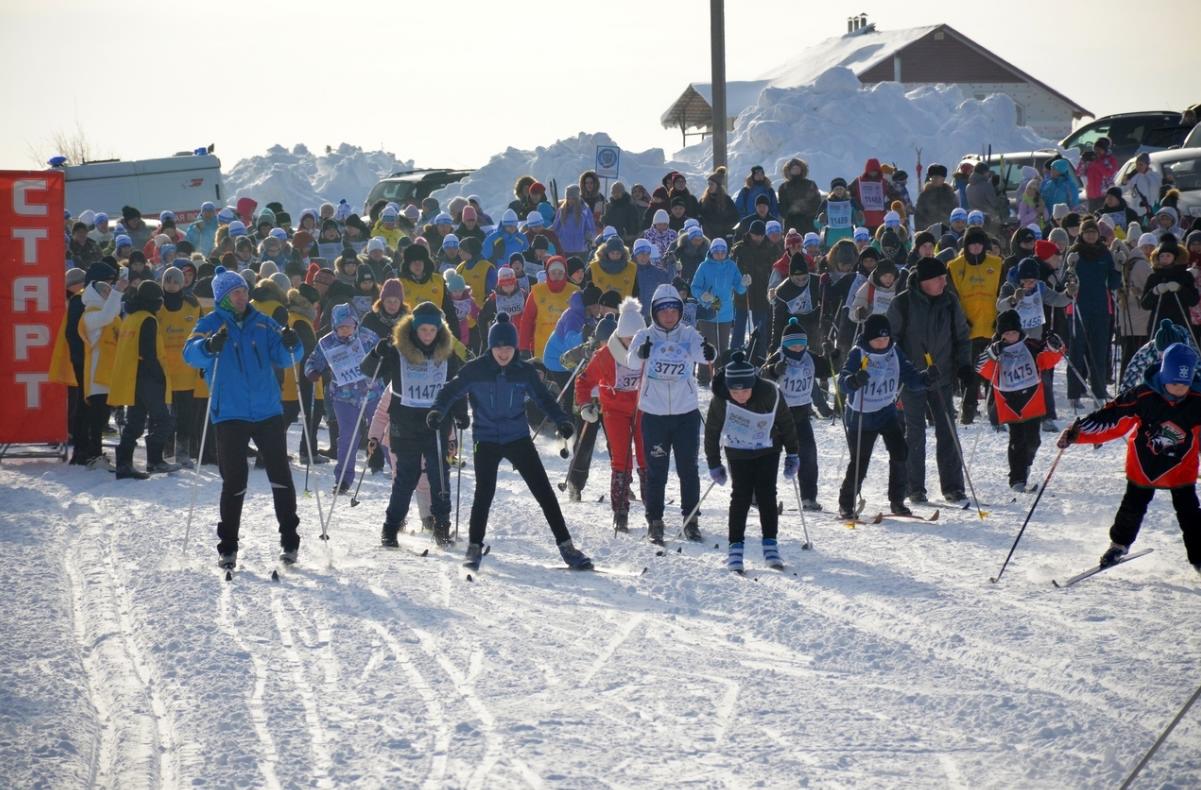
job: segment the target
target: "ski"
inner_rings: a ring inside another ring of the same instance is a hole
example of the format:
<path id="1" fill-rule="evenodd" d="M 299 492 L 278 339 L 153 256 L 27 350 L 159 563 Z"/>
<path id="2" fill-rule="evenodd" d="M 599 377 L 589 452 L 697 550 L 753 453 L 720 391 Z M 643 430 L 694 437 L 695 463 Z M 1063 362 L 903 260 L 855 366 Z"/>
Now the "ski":
<path id="1" fill-rule="evenodd" d="M 858 525 L 874 525 L 882 523 L 884 516 L 884 512 L 879 512 L 871 517 L 866 519 L 862 518 L 847 519 L 839 517 L 838 520 L 842 522 L 847 528 L 853 529 Z"/>
<path id="2" fill-rule="evenodd" d="M 937 521 L 940 515 L 940 512 L 937 508 L 930 516 L 923 516 L 915 514 L 911 515 L 895 514 L 886 514 L 884 518 L 892 520 L 899 520 L 925 522 L 932 522 Z"/>
<path id="3" fill-rule="evenodd" d="M 574 568 L 564 565 L 552 565 L 548 564 L 539 566 L 550 570 L 563 570 L 583 572 L 591 572 L 606 575 L 633 578 L 639 577 L 647 573 L 648 568 L 644 567 L 639 570 L 613 567 L 598 567 L 594 565 L 586 568 Z"/>
<path id="4" fill-rule="evenodd" d="M 1116 566 L 1149 554 L 1154 550 L 1149 548 L 1135 553 L 1126 555 L 1110 565 L 1104 566 L 1098 565 L 1091 568 L 1072 577 L 1061 583 L 1053 579 L 1052 583 L 1056 588 L 1063 589 L 1071 586 L 1085 579 Z"/>

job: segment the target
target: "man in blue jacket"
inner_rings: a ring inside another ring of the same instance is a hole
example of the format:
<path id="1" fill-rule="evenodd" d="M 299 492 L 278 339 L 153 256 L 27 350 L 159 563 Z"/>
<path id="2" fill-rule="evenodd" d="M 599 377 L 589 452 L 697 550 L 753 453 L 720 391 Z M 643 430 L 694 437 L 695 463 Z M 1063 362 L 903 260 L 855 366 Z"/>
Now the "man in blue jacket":
<path id="1" fill-rule="evenodd" d="M 236 566 L 240 519 L 248 478 L 247 447 L 253 438 L 271 484 L 282 549 L 281 560 L 290 564 L 296 561 L 299 543 L 296 495 L 287 456 L 286 435 L 280 389 L 274 368 L 290 368 L 303 357 L 303 348 L 295 332 L 252 308 L 245 279 L 218 266 L 212 282 L 214 311 L 200 319 L 183 350 L 185 362 L 201 370 L 210 390 L 209 409 L 217 440 L 219 470 L 222 476 L 218 550 L 221 568 L 231 569 Z"/>
<path id="2" fill-rule="evenodd" d="M 464 396 L 468 396 L 473 414 L 474 463 L 476 486 L 470 518 L 469 541 L 464 566 L 478 570 L 487 522 L 495 492 L 498 468 L 502 459 L 510 461 L 540 505 L 553 533 L 564 561 L 574 569 L 591 570 L 591 560 L 573 546 L 561 509 L 529 433 L 524 401 L 529 398 L 556 423 L 560 435 L 567 440 L 573 433 L 572 422 L 542 384 L 535 369 L 517 356 L 518 332 L 506 313 L 500 313 L 488 334 L 488 352 L 462 366 L 458 374 L 443 387 L 426 418 L 430 430 L 437 430 L 454 404 Z"/>

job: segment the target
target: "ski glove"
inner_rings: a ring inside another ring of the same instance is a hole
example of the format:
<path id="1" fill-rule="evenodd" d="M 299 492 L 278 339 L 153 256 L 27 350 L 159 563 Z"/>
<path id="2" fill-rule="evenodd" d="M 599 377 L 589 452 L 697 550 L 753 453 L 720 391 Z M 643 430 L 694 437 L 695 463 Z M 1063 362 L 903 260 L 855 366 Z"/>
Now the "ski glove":
<path id="1" fill-rule="evenodd" d="M 227 326 L 223 325 L 212 335 L 208 338 L 205 345 L 208 351 L 215 356 L 219 354 L 224 346 L 228 338 Z"/>
<path id="2" fill-rule="evenodd" d="M 989 359 L 996 360 L 1000 357 L 1002 344 L 1000 341 L 994 341 L 993 343 L 989 344 L 986 350 L 986 353 Z"/>
<path id="3" fill-rule="evenodd" d="M 1044 337 L 1045 344 L 1048 349 L 1056 352 L 1064 350 L 1064 344 L 1061 338 L 1056 333 L 1048 331 Z"/>
<path id="4" fill-rule="evenodd" d="M 798 474 L 800 463 L 799 456 L 795 454 L 788 454 L 785 459 L 783 475 L 786 479 L 793 479 Z"/>
<path id="5" fill-rule="evenodd" d="M 296 332 L 290 327 L 284 327 L 280 333 L 281 344 L 288 350 L 294 350 L 300 344 L 300 340 Z"/>
<path id="6" fill-rule="evenodd" d="M 1171 281 L 1173 282 L 1160 283 L 1153 288 L 1153 292 L 1159 295 L 1169 292 L 1176 292 L 1180 290 L 1180 284 L 1177 282 Z"/>
<path id="7" fill-rule="evenodd" d="M 709 470 L 708 474 L 712 481 L 718 485 L 725 486 L 728 480 L 727 471 L 724 466 L 720 465 Z"/>
<path id="8" fill-rule="evenodd" d="M 704 359 L 708 362 L 712 362 L 716 359 L 717 353 L 716 348 L 707 341 L 704 341 L 702 345 L 702 352 Z"/>
<path id="9" fill-rule="evenodd" d="M 431 409 L 427 414 L 425 421 L 427 426 L 431 430 L 437 430 L 440 426 L 443 420 L 443 414 L 437 410 Z"/>
<path id="10" fill-rule="evenodd" d="M 1067 427 L 1062 433 L 1056 443 L 1058 448 L 1063 449 L 1076 442 L 1080 433 L 1080 426 L 1079 419 Z"/>
<path id="11" fill-rule="evenodd" d="M 591 401 L 582 405 L 579 410 L 580 416 L 585 422 L 594 423 L 598 421 L 600 414 L 599 407 L 595 401 Z"/>
<path id="12" fill-rule="evenodd" d="M 378 358 L 382 358 L 386 354 L 388 349 L 390 346 L 390 342 L 386 339 L 380 339 L 370 353 Z"/>
<path id="13" fill-rule="evenodd" d="M 711 305 L 717 298 L 712 294 L 707 292 L 701 295 L 700 299 L 701 303 L 707 306 Z"/>
<path id="14" fill-rule="evenodd" d="M 574 432 L 573 426 L 570 421 L 565 421 L 557 424 L 557 429 L 560 436 L 564 439 L 570 439 Z"/>
<path id="15" fill-rule="evenodd" d="M 374 438 L 370 438 L 367 445 L 368 455 L 373 455 L 379 446 L 379 441 Z"/>
<path id="16" fill-rule="evenodd" d="M 935 382 L 939 379 L 941 372 L 936 364 L 931 363 L 924 372 L 925 383 L 929 385 Z"/>
<path id="17" fill-rule="evenodd" d="M 750 287 L 752 283 L 752 278 L 750 274 L 743 274 L 741 280 L 744 287 Z"/>
<path id="18" fill-rule="evenodd" d="M 639 348 L 638 355 L 641 359 L 645 360 L 649 358 L 651 351 L 652 343 L 649 334 Z"/>
<path id="19" fill-rule="evenodd" d="M 469 416 L 465 413 L 463 414 L 454 416 L 454 422 L 456 427 L 460 430 L 465 430 L 470 427 L 471 422 Z"/>

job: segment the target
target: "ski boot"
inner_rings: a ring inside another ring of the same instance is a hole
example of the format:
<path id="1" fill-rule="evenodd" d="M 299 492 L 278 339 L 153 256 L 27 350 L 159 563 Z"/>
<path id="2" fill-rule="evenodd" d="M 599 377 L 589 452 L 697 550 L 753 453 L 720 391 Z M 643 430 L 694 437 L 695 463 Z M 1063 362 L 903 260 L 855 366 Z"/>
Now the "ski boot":
<path id="1" fill-rule="evenodd" d="M 176 463 L 171 463 L 161 460 L 156 462 L 147 464 L 146 471 L 152 474 L 161 474 L 170 473 L 178 471 L 182 468 L 180 464 Z"/>
<path id="2" fill-rule="evenodd" d="M 582 502 L 582 491 L 572 483 L 568 481 L 567 486 L 568 500 L 571 502 Z"/>
<path id="3" fill-rule="evenodd" d="M 1114 565 L 1123 557 L 1128 553 L 1129 547 L 1119 544 L 1115 542 L 1111 542 L 1110 546 L 1100 558 L 1099 565 L 1104 568 Z"/>
<path id="4" fill-rule="evenodd" d="M 231 571 L 236 567 L 237 551 L 219 555 L 218 565 L 222 570 Z"/>
<path id="5" fill-rule="evenodd" d="M 743 562 L 744 546 L 744 542 L 733 542 L 729 544 L 726 567 L 730 571 L 742 573 L 744 567 Z"/>
<path id="6" fill-rule="evenodd" d="M 381 536 L 381 546 L 385 548 L 399 548 L 399 544 L 397 535 L 403 525 L 400 526 L 392 525 L 386 522 L 382 525 Z"/>
<path id="7" fill-rule="evenodd" d="M 785 566 L 779 553 L 777 540 L 764 538 L 762 542 L 762 550 L 765 563 L 771 568 L 777 570 L 782 570 Z"/>
<path id="8" fill-rule="evenodd" d="M 857 515 L 853 509 L 848 507 L 844 507 L 839 505 L 838 516 L 840 520 L 853 521 L 857 519 Z"/>
<path id="9" fill-rule="evenodd" d="M 115 472 L 116 480 L 126 479 L 145 480 L 149 479 L 150 475 L 145 472 L 137 470 L 131 466 L 118 466 Z"/>
<path id="10" fill-rule="evenodd" d="M 615 513 L 613 521 L 615 532 L 626 533 L 629 533 L 628 520 L 628 513 Z"/>
<path id="11" fill-rule="evenodd" d="M 1192 566 L 1194 570 L 1198 573 L 1199 576 L 1201 576 L 1201 563 Z"/>
<path id="12" fill-rule="evenodd" d="M 108 458 L 104 454 L 91 459 L 87 463 L 87 468 L 91 470 L 114 471 L 114 468 Z"/>
<path id="13" fill-rule="evenodd" d="M 282 549 L 278 559 L 287 565 L 292 565 L 296 563 L 298 559 L 298 548 L 289 549 Z"/>
<path id="14" fill-rule="evenodd" d="M 915 504 L 924 504 L 928 503 L 928 498 L 925 491 L 916 491 L 909 494 L 908 497 L 909 501 Z"/>
<path id="15" fill-rule="evenodd" d="M 1059 433 L 1060 429 L 1055 420 L 1048 417 L 1043 419 L 1041 423 L 1041 430 L 1045 433 Z"/>
<path id="16" fill-rule="evenodd" d="M 661 546 L 665 545 L 664 536 L 665 526 L 662 519 L 655 519 L 650 522 L 648 526 L 648 539 L 654 544 Z"/>
<path id="17" fill-rule="evenodd" d="M 802 508 L 804 511 L 815 512 L 821 512 L 823 509 L 821 505 L 814 499 L 802 499 Z"/>
<path id="18" fill-rule="evenodd" d="M 693 542 L 703 542 L 703 537 L 697 520 L 695 517 L 684 524 L 683 532 L 686 539 Z"/>
<path id="19" fill-rule="evenodd" d="M 558 544 L 559 551 L 565 563 L 573 570 L 591 570 L 593 567 L 592 561 L 580 551 L 574 547 L 573 542 L 569 539 Z"/>
<path id="20" fill-rule="evenodd" d="M 904 516 L 912 516 L 913 514 L 912 510 L 905 505 L 903 501 L 890 502 L 890 511 L 893 515 Z"/>
<path id="21" fill-rule="evenodd" d="M 421 519 L 423 531 L 432 532 L 434 529 L 435 524 L 435 520 L 433 516 L 426 516 Z"/>
<path id="22" fill-rule="evenodd" d="M 177 459 L 177 465 L 183 469 L 191 470 L 195 468 L 195 461 L 192 457 L 184 456 Z"/>
<path id="23" fill-rule="evenodd" d="M 450 533 L 450 524 L 448 520 L 436 519 L 433 528 L 433 534 L 435 542 L 439 547 L 444 548 L 454 545 Z"/>
<path id="24" fill-rule="evenodd" d="M 482 545 L 473 543 L 468 545 L 465 556 L 465 561 L 462 563 L 463 567 L 475 571 L 479 569 L 482 556 Z"/>
<path id="25" fill-rule="evenodd" d="M 954 490 L 943 494 L 948 503 L 956 505 L 960 505 L 967 502 L 967 497 L 965 492 L 961 490 Z"/>

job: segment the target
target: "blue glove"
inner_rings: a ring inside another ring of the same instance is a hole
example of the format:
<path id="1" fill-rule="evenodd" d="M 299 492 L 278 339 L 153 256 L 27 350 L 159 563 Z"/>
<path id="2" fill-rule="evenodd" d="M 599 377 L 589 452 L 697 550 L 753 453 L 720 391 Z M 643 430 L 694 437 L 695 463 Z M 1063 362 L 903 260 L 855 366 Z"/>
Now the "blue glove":
<path id="1" fill-rule="evenodd" d="M 709 471 L 709 475 L 712 481 L 718 485 L 725 486 L 728 480 L 726 468 L 720 465 L 717 467 L 711 468 Z"/>
<path id="2" fill-rule="evenodd" d="M 786 455 L 783 474 L 786 479 L 793 479 L 798 474 L 800 462 L 798 455 L 793 454 Z"/>

